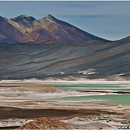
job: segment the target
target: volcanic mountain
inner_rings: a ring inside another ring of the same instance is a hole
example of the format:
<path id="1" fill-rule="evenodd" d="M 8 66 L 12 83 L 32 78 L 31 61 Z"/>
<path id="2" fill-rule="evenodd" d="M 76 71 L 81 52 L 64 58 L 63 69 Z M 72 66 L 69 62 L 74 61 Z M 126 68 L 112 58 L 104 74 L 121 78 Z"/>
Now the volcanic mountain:
<path id="1" fill-rule="evenodd" d="M 30 42 L 37 43 L 43 43 L 47 41 L 51 42 L 50 41 L 55 43 L 56 42 L 65 42 L 80 41 L 95 40 L 102 41 L 106 41 L 106 40 L 93 35 L 86 32 L 70 24 L 63 21 L 57 19 L 51 15 L 47 15 L 46 17 L 39 19 L 35 19 L 34 17 L 30 16 L 21 15 L 17 17 L 9 19 L 2 17 L 0 17 L 0 43 L 4 42 L 9 43 L 26 43 Z"/>
<path id="2" fill-rule="evenodd" d="M 23 79 L 36 78 L 41 79 L 52 78 L 69 80 L 90 79 L 96 79 L 121 80 L 130 80 L 130 37 L 125 38 L 117 41 L 107 41 L 103 39 L 90 34 L 79 29 L 65 22 L 59 20 L 50 15 L 38 20 L 34 18 L 29 16 L 22 15 L 15 18 L 8 19 L 6 18 L 0 17 L 0 75 L 0 79 Z"/>

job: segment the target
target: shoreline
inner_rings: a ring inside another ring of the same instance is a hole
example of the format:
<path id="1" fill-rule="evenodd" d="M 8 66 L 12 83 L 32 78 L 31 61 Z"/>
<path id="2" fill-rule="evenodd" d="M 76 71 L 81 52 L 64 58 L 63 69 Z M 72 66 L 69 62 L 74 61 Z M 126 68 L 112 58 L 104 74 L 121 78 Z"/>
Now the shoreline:
<path id="1" fill-rule="evenodd" d="M 112 84 L 114 85 L 118 84 L 116 85 L 130 85 L 130 81 L 110 81 L 102 79 L 103 80 L 78 80 L 74 81 L 62 80 L 45 80 L 31 79 L 27 79 L 29 80 L 23 79 L 25 80 L 2 80 L 0 81 L 0 85 L 5 85 L 3 84 L 7 85 L 10 84 L 8 85 L 12 84 L 11 85 L 15 84 L 14 85 L 18 84 L 19 86 L 19 84 L 23 85 L 27 84 L 28 85 L 32 85 L 30 84 L 37 85 L 35 84 L 40 85 L 72 85 L 70 84 L 74 85 L 83 84 L 81 85 L 85 84 L 83 85 L 88 84 L 100 84 L 98 85 L 103 84 L 101 85 L 105 84 L 112 85 Z"/>

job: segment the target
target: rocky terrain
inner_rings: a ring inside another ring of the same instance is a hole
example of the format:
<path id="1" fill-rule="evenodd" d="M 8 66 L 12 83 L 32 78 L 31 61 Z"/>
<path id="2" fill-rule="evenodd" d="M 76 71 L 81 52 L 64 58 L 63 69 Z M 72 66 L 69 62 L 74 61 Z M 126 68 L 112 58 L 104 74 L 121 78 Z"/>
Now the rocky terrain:
<path id="1" fill-rule="evenodd" d="M 1 114 L 0 122 L 0 129 L 14 129 L 12 128 L 19 129 L 42 129 L 46 130 L 51 129 L 77 129 L 83 129 L 83 130 L 87 128 L 89 130 L 97 129 L 110 130 L 112 129 L 117 130 L 118 128 L 118 126 L 128 126 L 130 121 L 129 118 L 129 116 L 123 115 L 123 112 L 121 113 L 118 111 L 117 106 L 113 106 L 113 113 L 109 111 L 112 110 L 112 109 L 106 110 L 98 110 L 89 108 L 85 109 L 81 109 L 82 105 L 76 110 L 77 109 L 72 109 L 72 105 L 68 110 L 67 104 L 63 109 L 58 108 L 58 109 L 33 109 L 29 109 L 28 107 L 24 109 L 25 108 L 20 109 L 13 107 L 0 107 L 0 114 L 2 111 L 3 110 L 7 113 L 8 117 Z M 10 117 L 12 114 L 12 118 L 8 118 L 9 116 L 9 112 L 7 111 L 10 111 Z M 32 113 L 31 115 L 27 114 L 25 113 Z M 21 117 L 19 114 L 16 113 L 21 113 Z M 104 109 L 106 106 L 107 105 L 104 105 Z M 41 115 L 37 113 L 42 113 Z M 108 106 L 111 107 L 111 106 L 112 105 Z"/>
<path id="2" fill-rule="evenodd" d="M 87 100 L 83 101 L 72 101 L 67 100 L 63 101 L 58 99 L 54 100 L 54 98 L 77 96 L 85 96 L 105 94 L 111 94 L 114 92 L 112 91 L 106 91 L 108 90 L 100 91 L 88 91 L 68 90 L 66 89 L 62 90 L 55 87 L 27 86 L 11 86 L 7 85 L 9 86 L 0 86 L 0 129 L 36 129 L 84 129 L 88 128 L 90 130 L 97 129 L 101 129 L 101 128 L 105 130 L 113 129 L 117 129 L 118 125 L 128 125 L 130 121 L 129 119 L 130 117 L 129 112 L 130 114 L 130 110 L 129 106 L 127 106 L 111 104 L 96 102 Z"/>
<path id="3" fill-rule="evenodd" d="M 40 44 L 34 44 L 30 43 L 26 44 L 0 44 L 0 79 L 27 79 L 32 78 L 43 79 L 47 79 L 51 78 L 54 79 L 73 80 L 77 80 L 81 78 L 86 79 L 94 79 L 117 80 L 130 80 L 130 66 L 129 68 L 130 62 L 129 56 L 130 46 L 130 38 L 128 37 L 119 41 L 111 42 L 94 42 L 90 43 L 86 41 L 87 42 L 71 43 L 62 43 Z"/>
<path id="4" fill-rule="evenodd" d="M 35 19 L 35 18 L 31 16 L 21 15 L 15 18 L 8 19 L 4 17 L 0 17 L 0 43 L 4 42 L 5 43 L 29 43 L 27 42 L 36 43 L 48 43 L 63 42 L 67 42 L 85 40 L 91 40 L 108 41 L 88 33 L 70 24 L 63 21 L 57 19 L 51 15 L 50 14 L 45 17 L 40 19 Z"/>
<path id="5" fill-rule="evenodd" d="M 88 130 L 97 129 L 112 129 L 117 127 L 112 127 L 112 126 L 105 123 L 98 122 L 100 120 L 98 119 L 97 118 L 97 122 L 90 122 L 95 119 L 94 118 L 94 116 L 93 118 L 90 114 L 88 117 L 75 117 L 71 119 L 62 120 L 60 121 L 56 120 L 52 119 L 54 120 L 47 118 L 37 118 L 37 119 L 26 124 L 16 129 L 16 130 L 29 129 L 39 129 L 50 130 L 55 129 L 53 130 L 65 129 L 63 130 L 70 129 L 68 130 L 73 129 L 90 129 Z M 106 118 L 104 117 L 108 118 L 108 116 L 106 115 L 102 115 L 101 117 L 103 121 Z M 87 120 L 87 119 L 89 119 L 89 124 Z M 95 117 L 98 118 L 98 116 Z M 66 122 L 68 123 L 65 123 Z"/>
<path id="6" fill-rule="evenodd" d="M 54 129 L 55 130 L 62 129 L 66 130 L 66 129 L 70 130 L 68 129 L 74 129 L 75 128 L 74 125 L 66 123 L 61 122 L 57 120 L 54 120 L 46 118 L 38 118 L 37 120 L 30 122 L 22 126 L 17 129 L 18 130 L 29 129 L 27 130 L 35 129 L 39 129 L 50 130 Z"/>

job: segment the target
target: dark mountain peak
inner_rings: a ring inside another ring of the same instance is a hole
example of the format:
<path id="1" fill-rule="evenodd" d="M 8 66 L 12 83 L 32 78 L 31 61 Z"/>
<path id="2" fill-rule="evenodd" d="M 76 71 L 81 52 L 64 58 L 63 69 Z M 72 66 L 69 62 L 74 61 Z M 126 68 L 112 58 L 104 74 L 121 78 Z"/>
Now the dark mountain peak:
<path id="1" fill-rule="evenodd" d="M 0 21 L 7 20 L 9 20 L 7 18 L 0 16 Z"/>
<path id="2" fill-rule="evenodd" d="M 45 17 L 50 18 L 56 18 L 50 14 L 49 14 Z"/>
<path id="3" fill-rule="evenodd" d="M 19 24 L 21 26 L 22 25 L 24 27 L 28 28 L 32 28 L 33 27 L 33 23 L 36 19 L 33 17 L 32 16 L 20 15 L 20 16 L 13 18 L 9 19 L 12 21 Z M 17 25 L 16 24 L 16 26 L 17 26 Z"/>
<path id="4" fill-rule="evenodd" d="M 20 17 L 29 17 L 25 15 L 19 15 L 21 16 L 17 16 Z"/>
<path id="5" fill-rule="evenodd" d="M 21 15 L 14 18 L 9 19 L 16 22 L 31 21 L 37 20 L 35 18 L 31 16 Z"/>
<path id="6" fill-rule="evenodd" d="M 0 16 L 0 19 L 3 19 L 5 17 Z"/>

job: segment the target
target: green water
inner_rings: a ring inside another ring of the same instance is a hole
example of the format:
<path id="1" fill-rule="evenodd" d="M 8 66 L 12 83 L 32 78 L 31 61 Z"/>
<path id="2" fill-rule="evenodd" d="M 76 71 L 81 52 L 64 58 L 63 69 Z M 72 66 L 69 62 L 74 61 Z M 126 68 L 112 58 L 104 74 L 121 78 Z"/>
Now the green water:
<path id="1" fill-rule="evenodd" d="M 120 94 L 116 95 L 100 95 L 84 96 L 75 96 L 67 97 L 46 99 L 49 100 L 62 100 L 77 101 L 85 101 L 100 102 L 106 103 L 115 104 L 130 105 L 130 95 L 123 95 Z M 50 87 L 52 86 L 56 87 L 60 89 L 64 89 L 79 90 L 108 90 L 123 91 L 130 91 L 130 89 L 128 89 L 128 88 L 124 86 L 125 87 L 118 85 L 93 85 L 90 84 L 86 85 L 37 85 L 40 86 L 46 86 Z M 22 86 L 29 86 L 27 85 L 19 85 Z M 43 100 L 45 99 L 41 99 L 39 100 Z"/>
<path id="2" fill-rule="evenodd" d="M 53 86 L 58 88 L 61 89 L 65 89 L 80 90 L 109 90 L 124 91 L 130 91 L 130 89 L 117 85 L 53 85 Z"/>
<path id="3" fill-rule="evenodd" d="M 100 102 L 106 103 L 115 104 L 130 105 L 130 95 L 122 95 L 118 94 L 120 95 L 100 95 L 86 96 L 80 96 L 68 97 L 56 98 L 52 100 L 62 100 L 77 101 L 85 101 Z"/>
<path id="4" fill-rule="evenodd" d="M 120 94 L 116 95 L 101 95 L 85 96 L 76 96 L 57 98 L 52 99 L 55 100 L 62 100 L 77 101 L 85 101 L 100 102 L 114 104 L 129 105 L 130 105 L 130 95 L 125 95 Z M 60 89 L 64 89 L 79 90 L 108 90 L 123 91 L 130 91 L 130 89 L 123 87 L 119 85 L 53 85 L 56 87 Z"/>
<path id="5" fill-rule="evenodd" d="M 119 85 L 101 85 L 97 84 L 99 85 L 88 84 L 86 85 L 34 85 L 37 86 L 45 86 L 52 87 L 52 86 L 56 87 L 60 89 L 65 89 L 80 90 L 109 90 L 124 91 L 130 91 L 130 89 L 123 87 Z M 11 85 L 14 86 L 31 86 L 29 85 Z M 11 86 L 10 84 L 9 86 Z"/>

